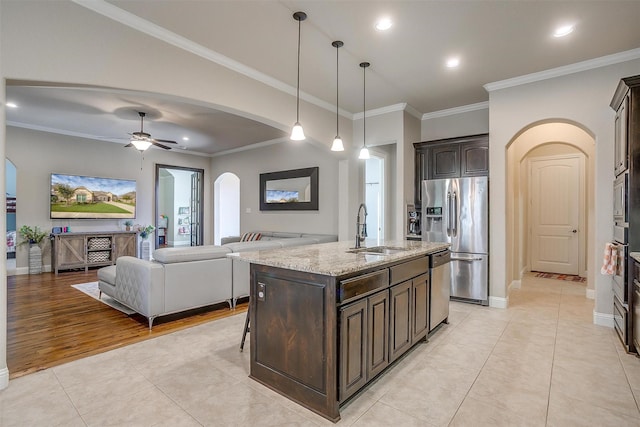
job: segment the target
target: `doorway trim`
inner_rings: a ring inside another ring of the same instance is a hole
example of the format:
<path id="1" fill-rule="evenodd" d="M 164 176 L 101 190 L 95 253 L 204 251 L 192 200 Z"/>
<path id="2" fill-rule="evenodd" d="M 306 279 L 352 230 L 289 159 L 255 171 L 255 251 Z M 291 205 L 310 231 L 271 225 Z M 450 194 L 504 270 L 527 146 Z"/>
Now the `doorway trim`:
<path id="1" fill-rule="evenodd" d="M 204 231 L 204 169 L 162 164 L 156 163 L 155 174 L 155 197 L 154 224 L 157 231 L 159 223 L 159 196 L 158 198 L 160 187 L 160 169 L 169 169 L 199 173 L 201 177 L 200 184 L 197 189 L 197 195 L 199 199 L 197 204 L 198 208 L 198 213 L 190 213 L 191 217 L 197 219 L 197 234 L 196 239 L 197 245 L 203 245 Z M 155 248 L 159 248 L 159 240 L 158 231 L 155 234 Z M 190 205 L 194 206 L 194 200 L 190 200 Z M 191 242 L 193 242 L 193 238 L 192 236 Z"/>

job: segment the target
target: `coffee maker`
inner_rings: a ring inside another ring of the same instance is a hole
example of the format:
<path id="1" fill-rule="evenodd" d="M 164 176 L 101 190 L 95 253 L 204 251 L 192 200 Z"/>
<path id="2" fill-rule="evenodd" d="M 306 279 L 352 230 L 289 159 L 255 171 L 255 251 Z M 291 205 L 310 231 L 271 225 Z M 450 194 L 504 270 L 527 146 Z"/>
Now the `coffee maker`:
<path id="1" fill-rule="evenodd" d="M 414 204 L 407 204 L 407 238 L 409 239 L 413 238 L 420 241 L 421 230 L 420 225 L 420 212 L 416 210 Z"/>

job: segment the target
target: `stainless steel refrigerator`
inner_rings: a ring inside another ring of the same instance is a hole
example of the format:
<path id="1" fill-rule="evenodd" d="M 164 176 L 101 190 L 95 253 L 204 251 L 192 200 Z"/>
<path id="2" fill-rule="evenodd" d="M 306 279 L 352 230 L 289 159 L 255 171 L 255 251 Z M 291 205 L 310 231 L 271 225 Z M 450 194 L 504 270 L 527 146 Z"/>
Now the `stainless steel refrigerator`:
<path id="1" fill-rule="evenodd" d="M 462 178 L 427 180 L 422 181 L 422 218 L 421 229 L 423 241 L 438 242 L 447 242 L 451 244 L 451 299 L 488 305 L 489 237 L 488 230 L 489 219 L 488 212 L 488 177 L 472 177 Z"/>

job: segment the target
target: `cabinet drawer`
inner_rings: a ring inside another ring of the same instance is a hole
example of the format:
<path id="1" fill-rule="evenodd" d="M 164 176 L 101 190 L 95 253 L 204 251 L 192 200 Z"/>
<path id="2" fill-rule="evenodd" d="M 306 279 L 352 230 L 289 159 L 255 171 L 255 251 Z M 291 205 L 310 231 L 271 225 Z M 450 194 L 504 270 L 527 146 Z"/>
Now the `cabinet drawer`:
<path id="1" fill-rule="evenodd" d="M 429 257 L 425 255 L 425 257 L 394 266 L 390 268 L 390 285 L 394 285 L 416 277 L 429 271 Z"/>
<path id="2" fill-rule="evenodd" d="M 375 290 L 384 288 L 389 285 L 389 271 L 385 267 L 385 269 L 341 281 L 338 287 L 336 299 L 338 304 L 343 304 L 351 301 L 370 293 Z"/>

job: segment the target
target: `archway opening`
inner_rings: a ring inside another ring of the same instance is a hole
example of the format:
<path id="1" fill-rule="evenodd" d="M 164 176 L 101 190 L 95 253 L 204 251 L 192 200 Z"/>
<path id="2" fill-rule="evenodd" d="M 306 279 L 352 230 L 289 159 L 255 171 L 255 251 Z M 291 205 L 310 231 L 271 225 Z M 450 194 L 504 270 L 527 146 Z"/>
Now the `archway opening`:
<path id="1" fill-rule="evenodd" d="M 220 245 L 222 237 L 237 236 L 240 232 L 240 180 L 238 176 L 232 173 L 227 172 L 220 175 L 214 182 L 214 244 Z"/>
<path id="2" fill-rule="evenodd" d="M 593 268 L 587 268 L 594 265 L 595 242 L 594 201 L 595 140 L 592 134 L 579 124 L 560 120 L 533 123 L 515 136 L 507 147 L 506 153 L 507 163 L 507 190 L 506 205 L 507 231 L 506 236 L 507 272 L 507 283 L 517 287 L 523 274 L 531 270 L 532 258 L 532 222 L 535 216 L 533 212 L 541 206 L 532 206 L 531 173 L 533 163 L 538 161 L 551 162 L 558 159 L 575 158 L 581 164 L 579 171 L 581 196 L 576 209 L 580 216 L 575 225 L 567 232 L 578 241 L 578 274 L 587 277 L 587 296 L 594 297 Z M 544 208 L 552 211 L 555 206 L 548 206 Z M 543 183 L 542 187 L 551 185 L 554 183 Z"/>

